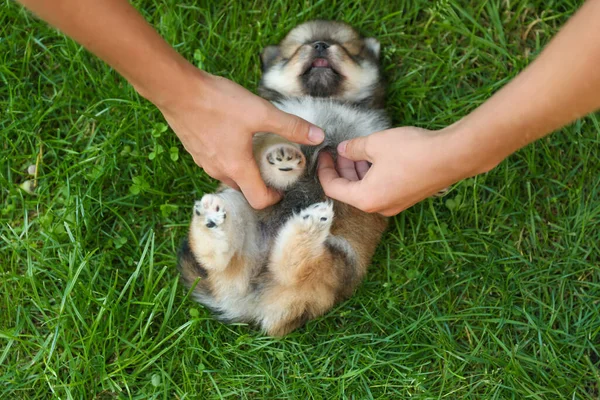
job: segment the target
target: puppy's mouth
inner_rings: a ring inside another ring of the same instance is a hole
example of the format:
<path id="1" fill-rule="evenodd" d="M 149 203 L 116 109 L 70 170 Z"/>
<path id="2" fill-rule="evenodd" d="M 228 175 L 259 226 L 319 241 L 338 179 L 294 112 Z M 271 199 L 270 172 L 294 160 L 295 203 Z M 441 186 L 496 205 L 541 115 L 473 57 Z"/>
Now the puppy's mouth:
<path id="1" fill-rule="evenodd" d="M 330 64 L 328 60 L 324 58 L 317 58 L 312 62 L 311 67 L 312 68 L 331 68 Z"/>
<path id="2" fill-rule="evenodd" d="M 315 73 L 319 73 L 323 72 L 330 71 L 338 75 L 339 75 L 339 72 L 335 70 L 329 61 L 325 58 L 319 58 L 314 59 L 311 63 L 309 63 L 303 74 L 304 75 Z"/>
<path id="3" fill-rule="evenodd" d="M 334 95 L 339 89 L 345 77 L 340 72 L 336 70 L 336 66 L 327 58 L 320 56 L 316 57 L 308 60 L 304 68 L 304 72 L 299 76 L 306 94 L 316 97 L 329 97 Z"/>

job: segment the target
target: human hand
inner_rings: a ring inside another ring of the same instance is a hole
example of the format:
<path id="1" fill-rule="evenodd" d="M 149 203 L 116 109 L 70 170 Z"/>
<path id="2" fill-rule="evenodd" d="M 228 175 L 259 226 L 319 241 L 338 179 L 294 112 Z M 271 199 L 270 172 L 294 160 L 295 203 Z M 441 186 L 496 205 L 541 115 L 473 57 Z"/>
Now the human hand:
<path id="1" fill-rule="evenodd" d="M 196 163 L 204 169 L 208 175 L 242 191 L 252 208 L 260 209 L 275 203 L 280 199 L 280 193 L 266 186 L 262 179 L 252 152 L 252 137 L 257 132 L 269 132 L 277 134 L 293 142 L 304 144 L 319 144 L 324 138 L 323 131 L 300 118 L 280 111 L 267 101 L 253 94 L 237 84 L 222 77 L 214 76 L 195 69 L 186 84 L 182 94 L 173 99 L 157 105 L 168 122 Z"/>
<path id="2" fill-rule="evenodd" d="M 327 196 L 356 207 L 366 212 L 377 212 L 387 216 L 392 216 L 460 180 L 476 173 L 470 161 L 471 157 L 455 132 L 454 125 L 443 130 L 435 132 L 415 127 L 405 127 L 391 129 L 341 143 L 338 147 L 338 158 L 335 166 L 330 153 L 320 153 L 318 172 L 320 181 Z M 370 169 L 367 162 L 373 163 Z"/>

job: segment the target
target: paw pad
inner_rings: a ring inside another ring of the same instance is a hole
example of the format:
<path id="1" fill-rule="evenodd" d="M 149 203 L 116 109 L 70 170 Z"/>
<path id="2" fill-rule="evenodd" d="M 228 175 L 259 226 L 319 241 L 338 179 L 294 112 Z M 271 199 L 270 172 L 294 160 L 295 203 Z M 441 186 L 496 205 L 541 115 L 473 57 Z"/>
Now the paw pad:
<path id="1" fill-rule="evenodd" d="M 196 202 L 194 206 L 194 212 L 196 216 L 202 218 L 202 221 L 206 227 L 211 229 L 220 226 L 226 219 L 226 213 L 223 200 L 218 195 L 210 194 L 205 194 L 201 200 Z"/>
<path id="2" fill-rule="evenodd" d="M 269 165 L 270 165 L 282 172 L 288 172 L 297 169 L 303 168 L 305 161 L 304 156 L 300 150 L 292 145 L 284 144 L 281 144 L 273 146 L 265 153 L 265 158 Z"/>
<path id="3" fill-rule="evenodd" d="M 271 186 L 280 190 L 284 190 L 291 186 L 304 172 L 306 161 L 304 156 L 298 147 L 292 144 L 283 143 L 278 143 L 266 148 L 261 158 L 261 173 L 266 183 Z"/>
<path id="4" fill-rule="evenodd" d="M 333 202 L 329 201 L 325 202 L 316 203 L 301 211 L 300 216 L 302 220 L 308 223 L 326 224 L 331 222 L 333 218 L 334 214 L 333 209 Z"/>

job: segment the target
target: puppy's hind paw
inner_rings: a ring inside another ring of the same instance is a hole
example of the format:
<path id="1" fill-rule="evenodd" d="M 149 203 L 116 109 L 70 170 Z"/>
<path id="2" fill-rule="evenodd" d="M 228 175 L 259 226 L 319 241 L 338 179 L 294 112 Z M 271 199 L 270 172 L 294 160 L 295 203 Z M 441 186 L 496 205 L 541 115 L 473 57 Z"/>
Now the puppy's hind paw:
<path id="1" fill-rule="evenodd" d="M 313 204 L 299 213 L 299 217 L 302 224 L 307 228 L 325 229 L 330 227 L 332 223 L 334 214 L 333 209 L 333 202 L 327 201 Z"/>
<path id="2" fill-rule="evenodd" d="M 217 195 L 213 194 L 205 194 L 201 200 L 196 202 L 194 206 L 194 213 L 197 218 L 201 218 L 205 226 L 210 229 L 216 228 L 222 225 L 225 221 L 227 217 L 224 200 Z"/>

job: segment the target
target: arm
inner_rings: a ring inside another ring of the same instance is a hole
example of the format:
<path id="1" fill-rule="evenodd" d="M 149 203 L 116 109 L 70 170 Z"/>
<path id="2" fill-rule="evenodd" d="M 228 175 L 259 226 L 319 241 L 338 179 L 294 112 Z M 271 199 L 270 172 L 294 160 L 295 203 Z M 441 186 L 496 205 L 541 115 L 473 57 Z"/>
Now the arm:
<path id="1" fill-rule="evenodd" d="M 411 127 L 392 129 L 340 144 L 338 151 L 343 157 L 339 158 L 337 171 L 330 157 L 325 155 L 320 160 L 319 177 L 327 195 L 367 211 L 393 215 L 446 187 L 464 178 L 488 171 L 513 152 L 574 120 L 600 108 L 600 29 L 598 23 L 600 19 L 600 0 L 588 0 L 563 28 L 534 62 L 508 84 L 473 112 L 454 124 L 433 134 L 427 130 Z M 352 169 L 350 160 L 368 160 L 373 164 L 362 180 Z"/>
<path id="2" fill-rule="evenodd" d="M 276 133 L 295 142 L 310 144 L 320 143 L 324 132 L 299 118 L 282 112 L 266 101 L 228 80 L 199 71 L 168 45 L 130 4 L 125 0 L 18 0 L 40 17 L 61 30 L 105 61 L 127 79 L 139 93 L 157 106 L 197 164 L 203 166 L 208 174 L 242 190 L 253 207 L 261 208 L 273 203 L 278 199 L 278 193 L 267 188 L 261 178 L 252 154 L 252 137 L 255 132 L 266 131 Z"/>

